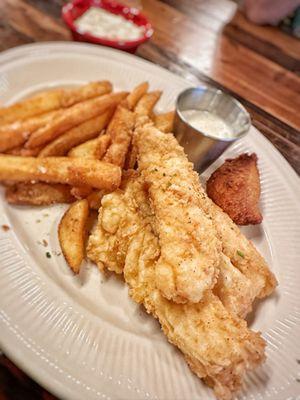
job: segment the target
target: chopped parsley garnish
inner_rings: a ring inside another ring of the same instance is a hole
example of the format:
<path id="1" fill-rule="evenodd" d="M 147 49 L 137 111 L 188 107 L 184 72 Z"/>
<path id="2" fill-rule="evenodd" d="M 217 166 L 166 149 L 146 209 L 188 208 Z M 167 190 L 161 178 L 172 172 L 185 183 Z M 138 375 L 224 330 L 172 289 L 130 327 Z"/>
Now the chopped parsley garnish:
<path id="1" fill-rule="evenodd" d="M 51 258 L 51 253 L 50 252 L 46 252 L 46 256 L 47 258 Z"/>
<path id="2" fill-rule="evenodd" d="M 239 250 L 237 250 L 237 254 L 241 257 L 244 258 L 245 257 L 244 253 Z"/>

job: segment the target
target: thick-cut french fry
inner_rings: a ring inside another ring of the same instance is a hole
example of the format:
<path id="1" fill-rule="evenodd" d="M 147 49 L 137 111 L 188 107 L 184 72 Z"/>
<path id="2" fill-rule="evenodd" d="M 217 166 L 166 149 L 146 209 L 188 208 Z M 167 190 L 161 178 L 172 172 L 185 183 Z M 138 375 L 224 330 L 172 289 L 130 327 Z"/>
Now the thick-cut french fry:
<path id="1" fill-rule="evenodd" d="M 86 142 L 72 149 L 69 153 L 69 157 L 75 157 L 88 158 L 100 160 L 103 156 L 105 154 L 106 150 L 110 143 L 111 139 L 109 135 L 104 134 L 95 139 Z M 75 187 L 71 189 L 71 194 L 78 199 L 86 198 L 94 189 L 89 186 L 78 186 L 80 187 Z"/>
<path id="2" fill-rule="evenodd" d="M 18 121 L 14 123 L 6 125 L 0 126 L 0 152 L 5 152 L 9 150 L 22 145 L 27 140 L 31 133 L 40 128 L 46 124 L 54 118 L 54 116 L 58 116 L 61 112 L 60 110 L 47 113 L 40 116 L 31 118 L 23 121 Z"/>
<path id="3" fill-rule="evenodd" d="M 58 235 L 61 248 L 65 258 L 68 264 L 75 273 L 79 272 L 81 264 L 84 258 L 87 222 L 89 213 L 89 209 L 87 200 L 80 200 L 71 205 L 64 215 L 58 227 Z"/>
<path id="4" fill-rule="evenodd" d="M 94 138 L 98 136 L 100 133 L 106 126 L 110 120 L 114 110 L 114 107 L 104 113 L 98 116 L 88 120 L 77 126 L 69 130 L 44 147 L 39 154 L 39 157 L 59 156 L 63 156 L 71 149 L 75 146 Z"/>
<path id="5" fill-rule="evenodd" d="M 37 130 L 31 135 L 25 146 L 27 148 L 32 148 L 47 144 L 68 130 L 84 122 L 101 114 L 110 108 L 115 106 L 128 94 L 125 92 L 121 92 L 102 96 L 94 99 L 77 104 L 65 110 L 62 115 L 52 121 L 44 127 Z"/>
<path id="6" fill-rule="evenodd" d="M 119 186 L 121 178 L 121 169 L 117 166 L 97 160 L 65 157 L 53 157 L 43 158 L 23 157 L 4 155 L 0 155 L 0 180 L 13 180 L 21 182 L 35 180 L 44 182 L 48 182 L 69 184 L 75 186 L 88 185 L 100 189 L 113 190 Z"/>
<path id="7" fill-rule="evenodd" d="M 40 93 L 33 97 L 20 102 L 8 107 L 0 108 L 0 124 L 6 124 L 35 116 L 51 111 L 72 106 L 77 103 L 112 92 L 112 85 L 107 81 L 103 81 L 101 82 L 93 82 L 75 89 L 59 89 Z"/>
<path id="8" fill-rule="evenodd" d="M 129 93 L 129 94 L 124 101 L 123 99 L 122 105 L 124 108 L 128 108 L 129 110 L 133 110 L 138 102 L 141 98 L 148 90 L 149 86 L 148 82 L 144 82 L 142 83 L 133 89 L 133 91 Z"/>
<path id="9" fill-rule="evenodd" d="M 43 148 L 43 146 L 41 146 L 31 149 L 22 148 L 20 151 L 20 155 L 26 157 L 34 157 L 38 156 L 41 151 Z"/>
<path id="10" fill-rule="evenodd" d="M 12 149 L 6 151 L 5 154 L 17 156 L 20 156 L 21 154 L 21 152 L 23 148 L 22 146 L 17 146 L 19 147 L 16 147 Z"/>
<path id="11" fill-rule="evenodd" d="M 82 199 L 86 198 L 93 192 L 93 188 L 89 186 L 76 186 L 71 189 L 71 194 L 77 199 Z"/>
<path id="12" fill-rule="evenodd" d="M 10 204 L 27 205 L 48 205 L 58 203 L 71 203 L 76 199 L 72 196 L 70 191 L 71 187 L 68 185 L 58 184 L 36 183 L 19 183 L 9 187 L 6 190 L 6 199 Z"/>
<path id="13" fill-rule="evenodd" d="M 111 144 L 103 158 L 103 161 L 108 162 L 121 167 L 122 168 L 124 167 L 127 153 L 129 148 L 130 142 L 130 138 L 126 140 L 125 137 L 123 141 L 124 142 L 116 142 Z"/>
<path id="14" fill-rule="evenodd" d="M 175 112 L 173 111 L 165 113 L 161 114 L 157 114 L 153 116 L 155 117 L 153 118 L 155 126 L 158 129 L 162 132 L 167 133 L 173 132 L 174 122 Z"/>
<path id="15" fill-rule="evenodd" d="M 155 105 L 159 99 L 161 95 L 161 91 L 156 91 L 147 93 L 142 96 L 138 102 L 134 110 L 137 125 L 140 118 L 143 119 L 143 117 L 150 117 L 153 111 Z M 137 150 L 133 140 L 132 139 L 124 164 L 126 169 L 132 169 L 135 167 L 137 158 Z"/>
<path id="16" fill-rule="evenodd" d="M 153 104 L 152 109 L 155 103 L 154 100 L 158 95 L 158 94 L 147 96 L 146 92 L 147 92 L 149 86 L 147 82 L 145 82 L 136 87 L 118 107 L 107 129 L 107 134 L 111 136 L 112 142 L 104 158 L 104 160 L 120 166 L 124 167 L 126 158 L 131 142 L 135 121 L 135 114 L 130 111 L 137 106 L 141 102 L 140 111 L 148 109 L 150 113 L 150 104 Z"/>
<path id="17" fill-rule="evenodd" d="M 138 154 L 136 146 L 132 142 L 127 154 L 125 161 L 124 169 L 127 170 L 134 169 L 137 162 L 137 154 Z"/>
<path id="18" fill-rule="evenodd" d="M 11 187 L 15 185 L 15 181 L 9 180 L 3 180 L 5 181 L 1 181 L 1 185 L 5 187 Z"/>
<path id="19" fill-rule="evenodd" d="M 121 106 L 118 106 L 107 128 L 106 133 L 108 135 L 110 135 L 112 142 L 113 142 L 122 135 L 122 133 L 125 129 L 126 133 L 134 128 L 135 117 L 134 119 L 134 113 L 120 105 Z"/>
<path id="20" fill-rule="evenodd" d="M 44 147 L 39 147 L 32 149 L 28 149 L 24 148 L 21 146 L 14 148 L 5 152 L 5 154 L 13 155 L 18 156 L 29 157 L 33 157 L 37 156 L 42 149 Z"/>
<path id="21" fill-rule="evenodd" d="M 87 141 L 75 147 L 69 151 L 68 156 L 71 157 L 77 157 L 97 159 L 100 160 L 104 155 L 111 141 L 111 140 L 110 136 L 106 134 L 101 134 L 98 138 Z"/>
<path id="22" fill-rule="evenodd" d="M 103 158 L 104 161 L 123 167 L 125 162 L 125 158 L 130 144 L 135 121 L 134 114 L 123 106 L 119 105 L 107 129 L 106 137 L 110 138 L 112 142 L 105 155 Z M 78 198 L 85 198 L 92 190 L 86 186 L 76 187 L 72 189 L 72 194 Z M 83 156 L 73 149 L 69 154 L 69 156 Z M 87 146 L 94 146 L 94 142 L 86 145 L 85 142 L 82 146 L 85 151 Z M 108 140 L 103 144 L 108 145 Z M 105 146 L 102 146 L 103 151 Z"/>
<path id="23" fill-rule="evenodd" d="M 103 158 L 103 160 L 122 167 L 124 166 L 126 155 L 128 151 L 130 145 L 134 127 L 135 123 L 135 117 L 134 113 L 120 106 L 119 106 L 116 111 L 108 127 L 107 132 L 110 135 L 112 142 L 105 155 Z"/>
<path id="24" fill-rule="evenodd" d="M 157 103 L 161 96 L 162 92 L 160 91 L 154 91 L 145 94 L 141 97 L 136 106 L 134 109 L 134 111 L 138 117 L 145 116 L 150 116 L 151 113 L 156 103 Z"/>

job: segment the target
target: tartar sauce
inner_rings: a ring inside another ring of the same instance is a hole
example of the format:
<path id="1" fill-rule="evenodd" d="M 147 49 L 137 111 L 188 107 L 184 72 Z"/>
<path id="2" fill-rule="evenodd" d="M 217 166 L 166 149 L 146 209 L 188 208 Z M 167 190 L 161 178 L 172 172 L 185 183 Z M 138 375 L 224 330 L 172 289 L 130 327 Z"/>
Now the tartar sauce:
<path id="1" fill-rule="evenodd" d="M 194 110 L 187 110 L 182 112 L 183 116 L 188 122 L 191 126 L 207 135 L 213 136 L 217 138 L 230 138 L 234 137 L 234 133 L 228 124 L 222 119 L 216 115 L 208 111 Z"/>
<path id="2" fill-rule="evenodd" d="M 129 41 L 136 40 L 143 36 L 144 32 L 144 28 L 136 25 L 131 21 L 126 19 L 122 16 L 111 13 L 101 8 L 95 7 L 90 7 L 84 14 L 75 21 L 75 25 L 80 33 L 89 33 L 95 36 L 102 37 L 110 40 Z"/>

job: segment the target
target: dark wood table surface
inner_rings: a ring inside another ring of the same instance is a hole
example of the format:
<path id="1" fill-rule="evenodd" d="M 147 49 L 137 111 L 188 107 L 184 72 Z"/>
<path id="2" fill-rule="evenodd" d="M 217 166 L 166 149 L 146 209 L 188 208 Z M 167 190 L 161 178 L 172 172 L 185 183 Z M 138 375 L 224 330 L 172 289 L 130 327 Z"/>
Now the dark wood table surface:
<path id="1" fill-rule="evenodd" d="M 248 109 L 252 117 L 253 123 L 275 146 L 299 174 L 300 170 L 300 41 L 274 27 L 262 27 L 251 24 L 238 9 L 234 0 L 145 0 L 140 3 L 153 25 L 155 33 L 152 39 L 138 49 L 137 56 L 144 58 L 162 66 L 194 82 L 205 82 L 224 89 L 239 99 Z M 69 32 L 62 21 L 60 15 L 64 0 L 0 0 L 0 51 L 31 42 L 71 40 Z M 53 397 L 24 375 L 3 355 L 0 359 L 0 399 L 51 399 Z"/>

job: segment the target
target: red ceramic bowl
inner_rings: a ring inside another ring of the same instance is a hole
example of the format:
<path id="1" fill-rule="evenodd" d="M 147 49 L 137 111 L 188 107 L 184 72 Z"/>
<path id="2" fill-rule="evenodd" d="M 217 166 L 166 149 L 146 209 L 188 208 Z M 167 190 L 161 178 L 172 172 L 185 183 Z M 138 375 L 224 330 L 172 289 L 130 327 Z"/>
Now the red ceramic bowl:
<path id="1" fill-rule="evenodd" d="M 136 9 L 121 4 L 113 0 L 73 0 L 65 5 L 62 9 L 62 15 L 63 19 L 71 31 L 75 41 L 88 42 L 111 47 L 126 51 L 131 53 L 135 52 L 138 46 L 148 40 L 153 35 L 153 29 L 147 18 Z M 130 20 L 135 24 L 139 26 L 143 26 L 145 31 L 142 37 L 133 41 L 126 41 L 108 40 L 107 38 L 95 36 L 89 33 L 79 33 L 74 23 L 76 19 L 89 9 L 91 7 L 98 7 L 115 14 L 121 15 L 128 20 Z"/>

